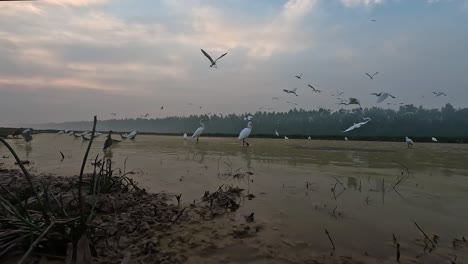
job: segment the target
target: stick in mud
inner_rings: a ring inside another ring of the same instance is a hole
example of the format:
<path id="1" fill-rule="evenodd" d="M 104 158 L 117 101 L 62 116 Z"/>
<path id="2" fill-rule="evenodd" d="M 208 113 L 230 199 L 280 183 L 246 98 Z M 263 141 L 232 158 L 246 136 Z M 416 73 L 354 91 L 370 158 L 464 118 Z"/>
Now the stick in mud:
<path id="1" fill-rule="evenodd" d="M 385 201 L 385 178 L 383 178 L 382 181 L 382 202 L 384 205 Z"/>
<path id="2" fill-rule="evenodd" d="M 331 243 L 333 251 L 334 250 L 336 249 L 333 241 L 327 229 L 325 227 L 325 232 L 329 239 Z"/>
<path id="3" fill-rule="evenodd" d="M 392 234 L 393 238 L 393 244 L 396 245 L 397 243 L 397 239 L 394 233 Z"/>
<path id="4" fill-rule="evenodd" d="M 419 226 L 415 220 L 414 223 L 419 230 L 420 230 L 427 240 L 431 243 L 433 247 L 437 247 L 436 246 L 434 243 L 427 235 Z"/>
<path id="5" fill-rule="evenodd" d="M 397 262 L 400 262 L 400 244 L 398 243 L 396 244 L 397 248 L 397 252 L 396 257 Z"/>

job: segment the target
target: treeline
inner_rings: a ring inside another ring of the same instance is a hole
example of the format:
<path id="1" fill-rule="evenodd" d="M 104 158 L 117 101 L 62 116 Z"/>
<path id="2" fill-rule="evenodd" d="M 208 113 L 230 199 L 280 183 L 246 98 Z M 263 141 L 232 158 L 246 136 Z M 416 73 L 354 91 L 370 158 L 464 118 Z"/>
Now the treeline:
<path id="1" fill-rule="evenodd" d="M 141 132 L 166 133 L 180 134 L 185 133 L 191 134 L 199 125 L 200 119 L 205 119 L 205 134 L 236 134 L 247 125 L 246 117 L 251 115 L 253 124 L 252 135 L 274 135 L 276 130 L 282 135 L 327 136 L 347 135 L 361 137 L 402 137 L 406 136 L 421 137 L 468 137 L 468 108 L 455 109 L 452 105 L 448 104 L 440 109 L 427 109 L 410 105 L 402 106 L 397 110 L 377 108 L 344 110 L 335 111 L 327 109 L 321 109 L 310 111 L 299 109 L 294 109 L 287 112 L 259 112 L 253 113 L 221 115 L 195 115 L 180 117 L 175 116 L 159 119 L 115 119 L 98 121 L 98 131 L 128 131 L 137 130 Z M 76 122 L 52 123 L 34 126 L 41 129 L 82 130 L 91 129 L 93 123 L 89 121 Z M 345 133 L 341 132 L 355 123 L 361 122 L 365 116 L 371 118 L 371 122 L 358 129 Z"/>

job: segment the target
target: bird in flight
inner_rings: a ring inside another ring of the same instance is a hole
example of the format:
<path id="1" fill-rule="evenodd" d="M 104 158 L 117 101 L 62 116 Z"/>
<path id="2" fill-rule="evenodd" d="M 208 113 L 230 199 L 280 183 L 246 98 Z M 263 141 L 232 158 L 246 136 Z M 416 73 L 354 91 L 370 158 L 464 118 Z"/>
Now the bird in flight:
<path id="1" fill-rule="evenodd" d="M 278 102 L 279 98 L 277 97 L 273 97 L 272 100 L 277 100 Z"/>
<path id="2" fill-rule="evenodd" d="M 151 114 L 147 113 L 144 115 L 145 118 L 149 116 Z"/>
<path id="3" fill-rule="evenodd" d="M 431 93 L 435 94 L 435 97 L 438 97 L 442 95 L 444 96 L 448 96 L 443 92 L 435 92 L 435 91 Z"/>
<path id="4" fill-rule="evenodd" d="M 386 92 L 382 92 L 378 93 L 371 93 L 371 95 L 374 95 L 378 97 L 377 102 L 378 103 L 382 102 L 388 98 L 388 97 L 395 98 L 396 98 L 396 97 Z"/>
<path id="5" fill-rule="evenodd" d="M 371 22 L 376 22 L 376 20 L 374 19 L 372 19 Z"/>
<path id="6" fill-rule="evenodd" d="M 213 67 L 217 68 L 217 66 L 216 62 L 220 59 L 226 55 L 227 55 L 227 52 L 223 54 L 215 60 L 213 60 L 211 56 L 206 52 L 202 49 L 201 48 L 201 52 L 210 60 L 211 64 L 209 67 Z"/>
<path id="7" fill-rule="evenodd" d="M 380 72 L 377 72 L 372 75 L 368 74 L 370 73 L 365 73 L 372 81 L 374 77 L 375 76 Z"/>
<path id="8" fill-rule="evenodd" d="M 111 115 L 115 117 L 117 114 L 115 113 L 111 113 Z"/>
<path id="9" fill-rule="evenodd" d="M 351 104 L 359 105 L 362 110 L 362 106 L 360 105 L 360 101 L 358 99 L 354 98 L 349 98 L 348 102 L 343 101 L 338 104 L 347 105 L 353 105 Z"/>
<path id="10" fill-rule="evenodd" d="M 286 103 L 295 105 L 295 106 L 299 105 L 297 103 L 293 103 L 288 101 L 286 101 Z"/>
<path id="11" fill-rule="evenodd" d="M 355 124 L 357 123 L 355 123 L 350 127 L 344 131 L 342 131 L 343 133 L 351 131 L 355 129 L 357 129 L 371 121 L 371 119 L 369 118 L 363 118 L 365 121 Z"/>
<path id="12" fill-rule="evenodd" d="M 297 90 L 297 88 L 295 88 L 292 90 L 283 89 L 283 92 L 296 95 L 297 96 L 298 96 L 296 92 Z"/>
<path id="13" fill-rule="evenodd" d="M 312 86 L 313 85 L 308 84 L 308 88 L 309 87 L 314 91 L 312 92 L 318 93 L 316 92 L 321 93 L 322 91 L 317 89 Z"/>
<path id="14" fill-rule="evenodd" d="M 164 108 L 164 106 L 161 106 L 160 110 L 163 110 Z"/>
<path id="15" fill-rule="evenodd" d="M 302 79 L 301 78 L 303 74 L 302 72 L 300 75 L 295 75 L 294 77 L 298 79 Z"/>

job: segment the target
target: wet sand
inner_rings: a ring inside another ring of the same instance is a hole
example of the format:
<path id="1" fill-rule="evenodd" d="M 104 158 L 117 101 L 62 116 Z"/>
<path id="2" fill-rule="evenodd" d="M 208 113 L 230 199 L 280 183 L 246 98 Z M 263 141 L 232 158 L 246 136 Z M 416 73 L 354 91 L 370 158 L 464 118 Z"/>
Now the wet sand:
<path id="1" fill-rule="evenodd" d="M 236 186 L 255 196 L 252 200 L 244 198 L 238 211 L 218 219 L 207 229 L 201 228 L 200 237 L 213 235 L 209 228 L 214 227 L 218 234 L 206 241 L 220 241 L 210 243 L 200 252 L 190 251 L 188 263 L 217 263 L 224 261 L 230 263 L 276 263 L 303 263 L 312 263 L 322 256 L 327 256 L 328 261 L 347 261 L 339 256 L 350 256 L 355 261 L 394 263 L 396 250 L 392 240 L 392 232 L 396 235 L 401 246 L 403 259 L 424 263 L 449 263 L 452 256 L 457 254 L 459 264 L 467 261 L 466 244 L 454 250 L 452 241 L 468 234 L 466 202 L 468 195 L 468 146 L 452 144 L 416 144 L 414 149 L 408 150 L 403 143 L 325 141 L 250 139 L 251 147 L 242 147 L 235 139 L 217 138 L 201 138 L 200 144 L 177 137 L 141 136 L 134 142 L 122 142 L 112 150 L 115 166 L 121 166 L 128 156 L 126 167 L 139 172 L 132 176 L 143 187 L 152 192 L 183 193 L 182 201 L 187 204 L 203 196 L 204 191 L 216 189 L 222 184 Z M 31 161 L 30 169 L 37 174 L 48 173 L 71 176 L 76 173 L 87 142 L 64 135 L 36 135 L 31 146 L 26 146 L 22 140 L 9 140 L 22 157 Z M 225 227 L 242 227 L 245 221 L 243 216 L 255 212 L 255 222 L 262 226 L 262 231 L 250 238 L 221 240 L 229 231 Z M 414 224 L 415 220 L 428 234 L 440 236 L 439 246 L 431 253 L 424 253 L 423 237 Z M 323 228 L 329 230 L 336 246 L 334 257 L 330 258 L 331 246 Z M 91 156 L 101 152 L 102 139 L 98 139 L 93 148 Z M 231 177 L 237 173 L 249 171 L 254 174 L 244 177 Z M 404 168 L 393 161 L 406 165 L 412 173 L 408 176 Z M 12 166 L 11 159 L 0 159 L 7 166 Z M 394 189 L 392 188 L 403 176 L 407 178 Z M 60 162 L 59 150 L 65 154 L 65 160 Z"/>

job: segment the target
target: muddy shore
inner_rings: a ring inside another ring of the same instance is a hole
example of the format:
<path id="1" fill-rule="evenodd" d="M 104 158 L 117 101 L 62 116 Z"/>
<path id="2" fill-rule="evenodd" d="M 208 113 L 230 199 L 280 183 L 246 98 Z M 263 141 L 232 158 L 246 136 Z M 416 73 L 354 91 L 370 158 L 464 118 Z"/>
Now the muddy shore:
<path id="1" fill-rule="evenodd" d="M 315 252 L 305 244 L 285 238 L 279 241 L 263 233 L 264 230 L 270 228 L 254 216 L 238 216 L 236 211 L 242 199 L 246 199 L 242 189 L 232 186 L 223 186 L 211 192 L 207 192 L 196 201 L 183 201 L 183 194 L 178 203 L 177 195 L 165 193 L 152 194 L 138 188 L 136 183 L 115 188 L 110 192 L 97 195 L 91 194 L 90 188 L 92 179 L 91 173 L 83 181 L 83 197 L 85 214 L 89 215 L 95 205 L 95 214 L 87 224 L 86 234 L 89 240 L 89 253 L 93 263 L 288 263 L 383 263 L 369 256 L 355 257 L 340 256 L 335 252 Z M 68 222 L 47 233 L 37 245 L 25 263 L 66 263 L 73 256 L 71 249 L 74 238 L 69 230 L 80 224 L 78 219 L 70 220 L 79 213 L 76 197 L 77 193 L 78 177 L 43 176 L 32 176 L 33 183 L 42 199 L 50 200 L 49 218 L 57 221 Z M 14 170 L 0 169 L 0 183 L 3 190 L 2 197 L 8 200 L 13 207 L 21 199 L 33 222 L 42 229 L 52 220 L 45 220 L 39 213 L 28 183 L 20 171 Z M 0 212 L 0 246 L 4 252 L 8 243 L 17 238 L 13 231 L 26 228 L 11 220 L 14 216 L 4 208 Z M 20 242 L 1 256 L 1 263 L 17 263 L 38 235 L 34 231 L 32 237 Z M 286 254 L 288 247 L 302 247 L 303 254 Z M 119 176 L 114 176 L 116 182 Z"/>

